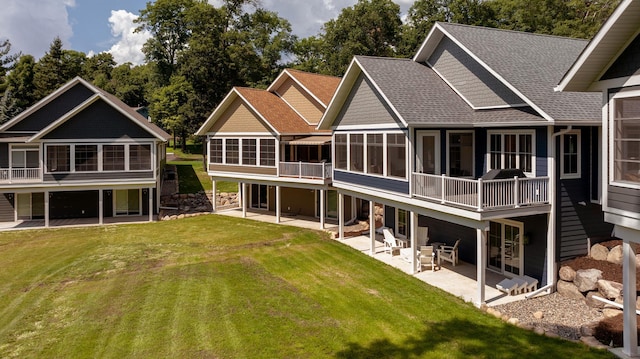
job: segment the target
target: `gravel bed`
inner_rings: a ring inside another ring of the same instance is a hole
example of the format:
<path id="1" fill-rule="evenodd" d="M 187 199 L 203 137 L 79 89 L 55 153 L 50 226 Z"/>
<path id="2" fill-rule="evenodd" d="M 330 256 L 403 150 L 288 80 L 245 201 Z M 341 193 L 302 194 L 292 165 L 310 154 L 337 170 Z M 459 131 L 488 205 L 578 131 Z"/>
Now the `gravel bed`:
<path id="1" fill-rule="evenodd" d="M 601 310 L 589 307 L 582 301 L 572 299 L 564 297 L 555 292 L 551 294 L 492 307 L 503 314 L 513 318 L 517 318 L 520 324 L 528 325 L 534 328 L 538 328 L 558 334 L 560 337 L 572 340 L 580 340 L 580 329 L 583 325 L 596 323 L 603 319 L 603 315 Z M 534 313 L 541 311 L 544 315 L 541 319 L 534 318 Z"/>

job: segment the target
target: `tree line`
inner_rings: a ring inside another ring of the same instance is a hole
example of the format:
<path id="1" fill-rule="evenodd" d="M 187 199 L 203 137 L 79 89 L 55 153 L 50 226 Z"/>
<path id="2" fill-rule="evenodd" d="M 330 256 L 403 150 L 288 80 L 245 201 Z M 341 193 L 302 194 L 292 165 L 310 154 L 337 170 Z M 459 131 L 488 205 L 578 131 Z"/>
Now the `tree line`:
<path id="1" fill-rule="evenodd" d="M 359 0 L 355 5 L 343 9 L 337 17 L 325 23 L 317 35 L 300 39 L 292 34 L 290 21 L 261 7 L 259 0 L 223 0 L 221 6 L 214 6 L 206 0 L 157 0 L 147 4 L 136 21 L 139 31 L 148 30 L 152 35 L 142 48 L 146 63 L 136 66 L 129 63 L 118 65 L 109 52 L 88 56 L 84 53 L 64 48 L 60 38 L 54 39 L 45 55 L 37 60 L 31 55 L 11 52 L 10 38 L 0 42 L 0 123 L 7 121 L 76 76 L 80 76 L 116 96 L 132 107 L 147 106 L 152 120 L 165 129 L 184 138 L 195 131 L 233 86 L 267 87 L 284 67 L 291 67 L 306 71 L 338 76 L 343 74 L 354 55 L 412 57 L 436 21 L 449 22 L 588 39 L 594 35 L 618 4 L 616 0 L 416 0 L 402 20 L 399 6 L 391 0 Z"/>

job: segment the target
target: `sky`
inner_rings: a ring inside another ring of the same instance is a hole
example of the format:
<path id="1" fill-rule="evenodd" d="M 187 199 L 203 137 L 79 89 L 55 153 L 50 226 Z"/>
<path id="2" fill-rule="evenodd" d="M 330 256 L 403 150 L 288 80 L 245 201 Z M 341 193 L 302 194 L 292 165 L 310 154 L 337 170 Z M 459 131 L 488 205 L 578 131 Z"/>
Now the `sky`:
<path id="1" fill-rule="evenodd" d="M 8 38 L 12 45 L 12 53 L 32 54 L 37 59 L 46 53 L 55 37 L 60 37 L 65 48 L 84 52 L 89 55 L 107 51 L 111 53 L 118 64 L 129 62 L 140 65 L 145 59 L 140 49 L 150 34 L 142 32 L 134 33 L 136 26 L 133 22 L 149 0 L 0 0 L 0 40 Z M 318 34 L 323 24 L 338 15 L 343 8 L 353 6 L 358 0 L 260 0 L 263 8 L 276 12 L 282 17 L 290 21 L 293 33 L 302 37 Z M 414 0 L 393 0 L 401 6 L 401 12 L 405 14 Z M 210 0 L 215 6 L 218 0 Z"/>

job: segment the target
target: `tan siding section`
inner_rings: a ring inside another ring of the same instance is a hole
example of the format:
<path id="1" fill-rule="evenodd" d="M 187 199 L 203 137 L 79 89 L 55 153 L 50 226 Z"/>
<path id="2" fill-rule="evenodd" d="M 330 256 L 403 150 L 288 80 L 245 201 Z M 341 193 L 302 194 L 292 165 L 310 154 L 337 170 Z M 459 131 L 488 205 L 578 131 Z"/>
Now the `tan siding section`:
<path id="1" fill-rule="evenodd" d="M 221 165 L 209 164 L 209 171 L 238 173 L 251 174 L 270 175 L 277 176 L 277 168 L 261 167 L 238 166 L 228 165 Z"/>
<path id="2" fill-rule="evenodd" d="M 307 92 L 291 79 L 289 77 L 276 91 L 281 97 L 297 111 L 309 122 L 316 125 L 320 120 L 323 114 L 324 108 Z"/>
<path id="3" fill-rule="evenodd" d="M 397 123 L 392 115 L 391 109 L 384 103 L 382 99 L 377 96 L 374 90 L 364 78 L 362 74 L 356 81 L 335 122 L 338 126 L 343 125 L 350 125 L 395 124 Z"/>
<path id="4" fill-rule="evenodd" d="M 220 118 L 215 122 L 209 132 L 225 133 L 252 132 L 257 132 L 261 133 L 268 132 L 272 132 L 270 128 L 266 126 L 252 110 L 240 99 L 236 98 L 233 102 Z"/>

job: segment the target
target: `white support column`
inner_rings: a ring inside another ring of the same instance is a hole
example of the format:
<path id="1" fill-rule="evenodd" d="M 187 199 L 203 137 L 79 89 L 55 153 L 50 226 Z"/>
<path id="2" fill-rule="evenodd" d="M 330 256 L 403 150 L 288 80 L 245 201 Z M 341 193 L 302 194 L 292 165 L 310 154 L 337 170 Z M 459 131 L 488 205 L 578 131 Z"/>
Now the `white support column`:
<path id="1" fill-rule="evenodd" d="M 217 210 L 217 185 L 216 181 L 212 179 L 212 212 L 216 212 Z"/>
<path id="2" fill-rule="evenodd" d="M 275 187 L 276 197 L 276 223 L 281 223 L 281 186 L 277 186 Z"/>
<path id="3" fill-rule="evenodd" d="M 485 302 L 486 269 L 486 257 L 487 245 L 486 232 L 483 227 L 483 229 L 476 229 L 477 237 L 477 261 L 476 265 L 477 271 L 477 302 L 475 303 L 477 307 L 481 307 Z"/>
<path id="4" fill-rule="evenodd" d="M 418 214 L 414 211 L 410 211 L 410 226 L 411 230 L 410 237 L 411 245 L 410 243 L 411 251 L 411 255 L 410 259 L 411 263 L 411 269 L 410 273 L 415 275 L 417 266 L 417 261 L 416 254 L 418 249 L 417 246 L 417 242 L 418 220 Z"/>
<path id="5" fill-rule="evenodd" d="M 105 190 L 101 189 L 99 191 L 99 206 L 98 210 L 99 216 L 99 223 L 101 226 L 104 222 L 104 204 L 103 206 L 104 200 L 104 191 Z"/>
<path id="6" fill-rule="evenodd" d="M 319 215 L 320 223 L 320 229 L 324 231 L 325 225 L 325 190 L 321 189 L 320 191 L 319 189 L 319 202 L 320 206 L 319 211 L 320 211 Z"/>
<path id="7" fill-rule="evenodd" d="M 247 216 L 247 200 L 249 196 L 248 195 L 248 186 L 245 182 L 241 184 L 242 192 L 241 190 L 242 196 L 241 194 L 242 212 L 242 218 L 246 218 Z"/>
<path id="8" fill-rule="evenodd" d="M 44 211 L 45 211 L 44 215 L 45 221 L 45 227 L 49 227 L 50 207 L 50 203 L 49 198 L 50 194 L 49 191 L 45 191 L 44 194 Z M 17 201 L 16 195 L 15 200 Z"/>
<path id="9" fill-rule="evenodd" d="M 375 207 L 374 209 L 375 202 L 373 201 L 369 201 L 369 216 L 370 234 L 369 232 L 370 238 L 370 254 L 371 256 L 375 255 L 375 248 L 376 244 L 375 235 Z"/>
<path id="10" fill-rule="evenodd" d="M 241 208 L 242 206 L 243 201 L 242 203 L 243 192 L 242 194 L 243 184 L 240 182 L 238 182 L 238 187 L 237 194 L 238 192 L 237 198 L 238 204 L 239 204 Z"/>
<path id="11" fill-rule="evenodd" d="M 636 260 L 634 251 L 628 238 L 623 238 L 623 327 L 623 353 L 630 357 L 638 357 L 637 327 L 636 302 L 637 298 L 636 293 Z"/>
<path id="12" fill-rule="evenodd" d="M 338 236 L 340 240 L 344 240 L 344 227 L 345 223 L 344 216 L 345 211 L 344 210 L 344 195 L 345 194 L 338 192 L 338 209 L 339 223 Z"/>
<path id="13" fill-rule="evenodd" d="M 154 213 L 153 198 L 153 187 L 149 187 L 148 190 L 148 208 L 149 222 L 152 222 L 153 220 Z"/>

